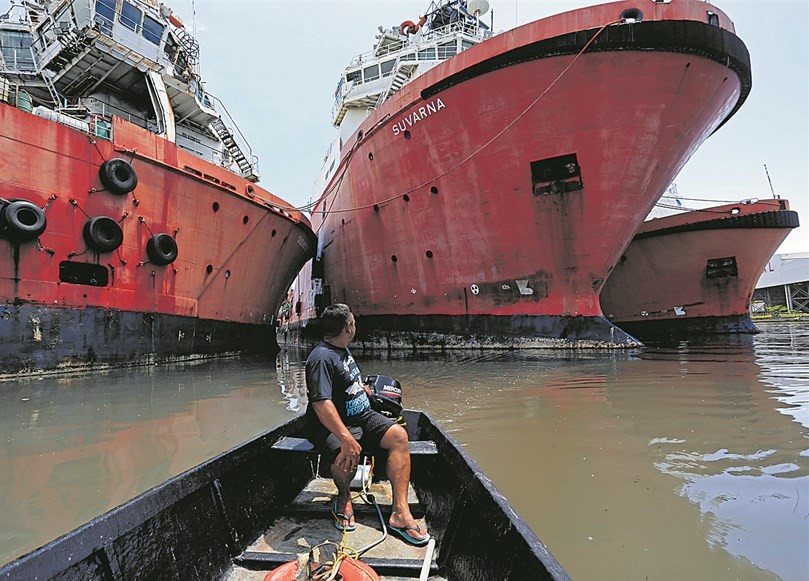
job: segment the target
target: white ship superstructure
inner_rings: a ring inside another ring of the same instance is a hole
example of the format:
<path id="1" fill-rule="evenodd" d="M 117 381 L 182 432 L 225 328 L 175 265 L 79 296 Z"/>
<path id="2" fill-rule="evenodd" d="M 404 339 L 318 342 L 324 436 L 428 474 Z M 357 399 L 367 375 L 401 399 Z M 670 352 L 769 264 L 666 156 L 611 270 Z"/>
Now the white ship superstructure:
<path id="1" fill-rule="evenodd" d="M 112 115 L 118 116 L 176 143 L 182 149 L 255 182 L 259 180 L 258 161 L 222 102 L 204 89 L 199 68 L 199 44 L 170 8 L 153 0 L 25 0 L 21 3 L 13 2 L 9 11 L 0 18 L 0 91 L 19 106 L 29 106 L 34 114 L 86 131 L 100 138 L 111 139 Z"/>
<path id="2" fill-rule="evenodd" d="M 327 152 L 322 172 L 315 185 L 314 194 L 319 197 L 339 164 L 342 150 L 349 139 L 370 113 L 410 82 L 442 62 L 491 37 L 492 21 L 487 25 L 478 18 L 488 11 L 488 2 L 484 0 L 440 0 L 431 4 L 426 14 L 415 21 L 404 21 L 400 25 L 387 28 L 380 26 L 374 49 L 354 57 L 341 76 L 334 94 L 335 100 L 332 111 L 332 124 L 339 129 L 339 134 Z"/>

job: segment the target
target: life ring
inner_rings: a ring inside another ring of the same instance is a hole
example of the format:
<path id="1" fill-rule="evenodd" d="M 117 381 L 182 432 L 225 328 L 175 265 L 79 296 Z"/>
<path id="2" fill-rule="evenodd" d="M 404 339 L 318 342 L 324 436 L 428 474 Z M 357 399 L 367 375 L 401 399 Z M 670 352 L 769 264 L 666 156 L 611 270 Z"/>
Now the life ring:
<path id="1" fill-rule="evenodd" d="M 165 233 L 161 233 L 152 236 L 147 243 L 147 254 L 152 262 L 158 265 L 166 265 L 175 261 L 178 255 L 178 247 L 176 241 L 171 235 Z"/>
<path id="2" fill-rule="evenodd" d="M 114 219 L 104 216 L 97 216 L 90 219 L 85 225 L 83 231 L 83 237 L 88 247 L 97 252 L 101 253 L 110 252 L 120 247 L 123 241 L 123 232 L 120 226 Z"/>
<path id="3" fill-rule="evenodd" d="M 36 239 L 45 231 L 47 223 L 44 211 L 33 203 L 27 200 L 12 200 L 0 210 L 0 230 L 5 237 L 21 242 Z"/>
<path id="4" fill-rule="evenodd" d="M 299 570 L 298 563 L 297 560 L 288 562 L 276 568 L 265 576 L 264 581 L 294 581 L 297 577 Z"/>
<path id="5" fill-rule="evenodd" d="M 183 28 L 184 26 L 182 20 L 172 13 L 173 14 L 170 14 L 168 19 L 169 19 L 170 24 L 176 28 Z"/>
<path id="6" fill-rule="evenodd" d="M 414 34 L 427 22 L 427 16 L 422 16 L 417 24 L 413 22 L 408 20 L 401 23 L 399 30 L 400 34 Z"/>
<path id="7" fill-rule="evenodd" d="M 345 558 L 340 563 L 339 569 L 340 578 L 346 581 L 380 581 L 380 578 L 374 569 L 361 561 L 349 558 Z M 270 572 L 264 577 L 264 581 L 293 581 L 298 578 L 299 569 L 298 560 L 288 562 L 282 565 Z"/>
<path id="8" fill-rule="evenodd" d="M 128 193 L 134 190 L 138 183 L 138 179 L 137 174 L 131 164 L 125 160 L 120 158 L 113 158 L 104 162 L 100 168 L 99 173 L 100 180 L 107 190 L 114 194 L 123 195 Z"/>

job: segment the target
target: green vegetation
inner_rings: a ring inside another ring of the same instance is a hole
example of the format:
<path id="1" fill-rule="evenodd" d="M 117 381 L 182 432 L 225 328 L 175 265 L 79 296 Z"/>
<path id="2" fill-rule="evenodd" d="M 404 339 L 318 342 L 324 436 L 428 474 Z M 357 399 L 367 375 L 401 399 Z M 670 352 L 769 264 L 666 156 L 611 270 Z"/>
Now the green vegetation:
<path id="1" fill-rule="evenodd" d="M 809 321 L 809 313 L 798 312 L 794 311 L 790 312 L 785 305 L 776 305 L 772 306 L 767 306 L 764 308 L 764 312 L 759 311 L 751 314 L 752 320 L 759 322 L 771 320 L 776 321 L 799 321 L 804 320 Z"/>

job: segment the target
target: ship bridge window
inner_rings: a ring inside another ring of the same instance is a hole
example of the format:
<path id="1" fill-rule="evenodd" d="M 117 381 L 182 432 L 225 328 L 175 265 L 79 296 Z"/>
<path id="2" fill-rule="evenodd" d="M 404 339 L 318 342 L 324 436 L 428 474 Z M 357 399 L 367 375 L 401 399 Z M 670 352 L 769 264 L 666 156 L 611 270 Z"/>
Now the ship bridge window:
<path id="1" fill-rule="evenodd" d="M 381 63 L 380 67 L 381 67 L 382 76 L 386 76 L 390 75 L 392 71 L 395 64 L 395 60 L 390 60 Z"/>
<path id="2" fill-rule="evenodd" d="M 0 33 L 0 44 L 3 59 L 7 65 L 15 70 L 22 71 L 31 71 L 35 70 L 33 56 L 31 50 L 32 40 L 32 36 L 29 32 L 5 30 Z"/>
<path id="3" fill-rule="evenodd" d="M 416 59 L 416 55 L 415 53 L 411 53 L 400 57 L 400 60 L 405 61 L 414 61 L 418 59 Z"/>
<path id="4" fill-rule="evenodd" d="M 144 38 L 155 45 L 159 45 L 163 34 L 164 27 L 156 20 L 147 15 L 145 15 L 143 23 L 143 33 Z"/>
<path id="5" fill-rule="evenodd" d="M 374 65 L 367 67 L 363 69 L 363 78 L 365 82 L 375 80 L 379 78 L 379 66 L 375 64 Z"/>
<path id="6" fill-rule="evenodd" d="M 143 14 L 141 10 L 133 4 L 125 0 L 124 0 L 121 7 L 121 11 L 119 19 L 122 25 L 136 32 L 141 32 Z"/>
<path id="7" fill-rule="evenodd" d="M 434 48 L 430 48 L 418 51 L 418 60 L 436 60 L 436 49 Z"/>
<path id="8" fill-rule="evenodd" d="M 438 59 L 445 59 L 449 58 L 453 56 L 457 53 L 457 46 L 456 41 L 453 41 L 440 44 L 438 47 Z"/>
<path id="9" fill-rule="evenodd" d="M 466 50 L 470 48 L 475 44 L 471 42 L 466 40 L 462 40 L 461 43 L 461 50 Z"/>
<path id="10" fill-rule="evenodd" d="M 361 81 L 361 71 L 359 70 L 354 70 L 356 71 L 351 71 L 346 74 L 346 81 L 351 82 L 357 81 Z"/>
<path id="11" fill-rule="evenodd" d="M 112 34 L 112 29 L 115 16 L 116 4 L 116 0 L 97 0 L 94 21 L 99 24 L 100 30 L 103 34 L 110 35 Z"/>

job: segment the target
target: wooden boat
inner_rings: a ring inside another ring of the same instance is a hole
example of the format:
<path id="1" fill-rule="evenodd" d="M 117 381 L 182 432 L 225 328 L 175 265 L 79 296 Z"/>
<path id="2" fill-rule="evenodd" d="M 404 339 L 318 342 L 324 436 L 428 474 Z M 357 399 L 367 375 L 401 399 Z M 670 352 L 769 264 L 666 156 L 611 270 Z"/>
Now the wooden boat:
<path id="1" fill-rule="evenodd" d="M 0 568 L 0 579 L 199 579 L 258 580 L 325 540 L 342 542 L 330 511 L 332 481 L 318 476 L 319 458 L 308 441 L 300 438 L 304 419 L 300 416 L 167 481 L 73 531 Z M 465 451 L 426 413 L 406 410 L 403 414 L 411 441 L 412 470 L 410 503 L 415 517 L 426 522 L 436 545 L 416 548 L 390 536 L 361 556 L 362 561 L 384 579 L 421 578 L 470 581 L 474 579 L 553 580 L 570 579 L 551 553 Z M 358 530 L 346 535 L 353 547 L 363 547 L 366 537 L 380 539 L 382 528 L 377 507 L 354 502 Z M 372 489 L 385 513 L 384 475 L 377 468 Z"/>

